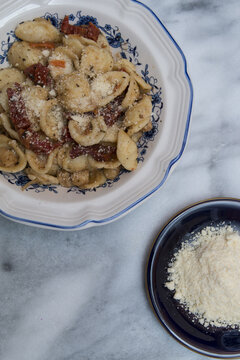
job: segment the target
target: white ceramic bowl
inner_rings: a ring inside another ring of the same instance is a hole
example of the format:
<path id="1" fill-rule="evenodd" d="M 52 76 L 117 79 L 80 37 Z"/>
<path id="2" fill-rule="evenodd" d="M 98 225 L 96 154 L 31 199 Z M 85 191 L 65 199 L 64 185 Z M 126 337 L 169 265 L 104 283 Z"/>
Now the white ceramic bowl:
<path id="1" fill-rule="evenodd" d="M 182 51 L 170 34 L 158 18 L 146 5 L 134 0 L 68 0 L 67 5 L 61 0 L 9 0 L 0 6 L 0 36 L 1 40 L 0 59 L 2 66 L 6 66 L 6 56 L 8 48 L 14 40 L 14 29 L 19 22 L 41 16 L 49 18 L 56 26 L 64 16 L 72 14 L 69 18 L 75 23 L 83 23 L 90 20 L 97 23 L 108 38 L 110 44 L 115 52 L 120 52 L 135 64 L 138 71 L 145 80 L 153 85 L 153 112 L 152 116 L 154 127 L 150 133 L 144 136 L 139 145 L 139 164 L 136 171 L 129 173 L 124 173 L 114 181 L 110 181 L 102 187 L 89 191 L 83 191 L 76 188 L 67 189 L 59 186 L 45 186 L 33 185 L 23 192 L 20 187 L 26 182 L 26 177 L 22 174 L 12 174 L 0 173 L 0 194 L 1 214 L 13 220 L 27 224 L 56 229 L 68 230 L 81 229 L 110 222 L 124 215 L 160 188 L 167 178 L 171 170 L 183 153 L 187 138 L 190 120 L 193 93 L 191 83 L 187 71 L 186 61 Z"/>

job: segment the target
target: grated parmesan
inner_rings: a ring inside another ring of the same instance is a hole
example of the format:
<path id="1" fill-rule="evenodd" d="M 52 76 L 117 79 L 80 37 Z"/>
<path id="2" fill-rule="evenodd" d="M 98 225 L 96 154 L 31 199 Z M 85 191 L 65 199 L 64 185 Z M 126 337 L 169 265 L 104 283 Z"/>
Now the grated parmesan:
<path id="1" fill-rule="evenodd" d="M 49 91 L 49 95 L 52 97 L 56 97 L 56 95 L 57 95 L 55 90 L 53 89 L 52 89 Z"/>
<path id="2" fill-rule="evenodd" d="M 35 116 L 39 118 L 40 117 L 40 113 L 45 103 L 45 100 L 44 100 L 33 98 L 26 96 L 25 99 L 26 103 L 26 107 L 27 113 L 32 112 Z M 31 113 L 30 116 L 31 118 Z"/>
<path id="3" fill-rule="evenodd" d="M 210 325 L 218 327 L 225 326 L 235 327 L 240 325 L 240 265 L 240 235 L 231 226 L 224 225 L 217 227 L 207 227 L 195 235 L 192 242 L 184 242 L 181 248 L 175 255 L 168 267 L 168 281 L 164 284 L 170 291 L 174 291 L 173 297 L 188 309 L 203 326 L 207 327 Z"/>
<path id="4" fill-rule="evenodd" d="M 49 50 L 43 50 L 42 53 L 44 57 L 48 57 L 50 54 Z"/>
<path id="5" fill-rule="evenodd" d="M 92 90 L 92 94 L 93 98 L 94 96 L 103 98 L 108 96 L 112 94 L 114 89 L 114 84 L 111 83 L 104 78 L 105 77 L 98 76 L 92 83 L 91 90 Z"/>
<path id="6" fill-rule="evenodd" d="M 51 109 L 51 114 L 53 117 L 54 121 L 48 121 L 48 126 L 51 126 L 51 132 L 55 134 L 58 139 L 60 140 L 62 135 L 64 124 L 63 116 L 61 107 L 60 106 L 56 106 Z"/>
<path id="7" fill-rule="evenodd" d="M 71 116 L 72 120 L 76 121 L 79 125 L 83 131 L 88 127 L 90 121 L 90 117 L 86 115 L 82 115 L 78 114 L 77 115 L 73 115 Z"/>

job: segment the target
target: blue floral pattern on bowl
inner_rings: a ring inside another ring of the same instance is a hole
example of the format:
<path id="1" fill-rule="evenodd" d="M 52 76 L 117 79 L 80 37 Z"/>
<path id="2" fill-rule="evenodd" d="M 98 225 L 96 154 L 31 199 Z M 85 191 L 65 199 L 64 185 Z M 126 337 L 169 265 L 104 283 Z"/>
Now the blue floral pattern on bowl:
<path id="1" fill-rule="evenodd" d="M 104 33 L 109 44 L 112 48 L 119 49 L 120 55 L 131 62 L 137 67 L 142 67 L 142 63 L 140 62 L 137 47 L 132 45 L 129 39 L 124 40 L 118 26 L 112 26 L 109 24 L 105 24 L 105 26 L 101 26 L 96 18 L 88 15 L 82 15 L 82 11 L 78 11 L 76 15 L 72 14 L 69 15 L 69 20 L 74 22 L 75 25 L 83 25 L 91 22 L 100 28 L 100 30 Z M 144 68 L 141 72 L 142 77 L 152 88 L 151 92 L 152 100 L 152 130 L 143 134 L 137 144 L 139 152 L 138 162 L 143 162 L 150 142 L 154 141 L 154 139 L 158 131 L 159 122 L 161 122 L 160 117 L 163 104 L 161 95 L 162 91 L 157 79 L 152 75 L 150 74 L 149 65 L 145 64 Z M 28 183 L 29 179 L 23 172 L 15 173 L 5 173 L 0 171 L 0 174 L 11 184 L 22 187 Z M 18 40 L 13 31 L 11 31 L 6 34 L 7 38 L 1 42 L 0 64 L 7 63 L 7 53 L 14 41 Z M 57 194 L 59 187 L 55 185 L 48 185 L 32 184 L 25 189 L 25 191 L 34 191 L 38 193 L 44 192 L 46 190 Z M 47 12 L 43 17 L 51 22 L 55 27 L 60 28 L 62 19 L 55 13 L 52 14 Z M 114 183 L 118 182 L 122 174 L 129 171 L 122 169 L 117 177 L 113 180 L 107 180 L 100 188 L 112 187 Z M 66 190 L 68 193 L 73 192 L 77 194 L 85 194 L 88 192 L 96 191 L 96 188 L 84 190 L 77 187 L 72 187 Z"/>

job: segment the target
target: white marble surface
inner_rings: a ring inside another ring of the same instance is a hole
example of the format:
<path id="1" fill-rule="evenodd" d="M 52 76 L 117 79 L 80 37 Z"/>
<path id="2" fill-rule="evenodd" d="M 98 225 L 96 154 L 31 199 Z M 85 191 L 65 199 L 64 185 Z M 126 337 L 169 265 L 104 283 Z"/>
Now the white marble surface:
<path id="1" fill-rule="evenodd" d="M 157 14 L 185 52 L 194 89 L 194 102 L 190 134 L 187 148 L 173 173 L 159 192 L 125 217 L 111 224 L 78 232 L 61 232 L 33 228 L 11 222 L 1 217 L 0 252 L 0 360 L 7 360 L 136 360 L 179 359 L 194 360 L 203 358 L 180 345 L 166 333 L 154 316 L 146 298 L 144 283 L 144 270 L 149 249 L 154 238 L 165 221 L 183 207 L 196 201 L 215 196 L 226 196 L 239 197 L 240 164 L 239 121 L 240 107 L 239 103 L 240 89 L 240 48 L 239 44 L 240 24 L 240 5 L 238 0 L 144 0 Z"/>

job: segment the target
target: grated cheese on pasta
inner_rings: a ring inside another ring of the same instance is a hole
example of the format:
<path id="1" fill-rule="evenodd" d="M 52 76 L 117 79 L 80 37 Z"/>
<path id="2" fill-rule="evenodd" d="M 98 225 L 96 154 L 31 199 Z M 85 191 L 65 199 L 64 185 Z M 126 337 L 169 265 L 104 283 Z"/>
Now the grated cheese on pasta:
<path id="1" fill-rule="evenodd" d="M 101 76 L 99 76 L 92 82 L 91 91 L 92 89 L 92 94 L 93 98 L 94 96 L 103 98 L 112 94 L 114 89 L 114 84 L 112 84 Z"/>
<path id="2" fill-rule="evenodd" d="M 50 54 L 49 50 L 43 50 L 42 53 L 44 57 L 48 57 Z"/>
<path id="3" fill-rule="evenodd" d="M 90 117 L 86 115 L 82 115 L 78 114 L 77 115 L 73 115 L 71 118 L 78 123 L 83 130 L 84 131 L 87 127 L 90 121 Z"/>

